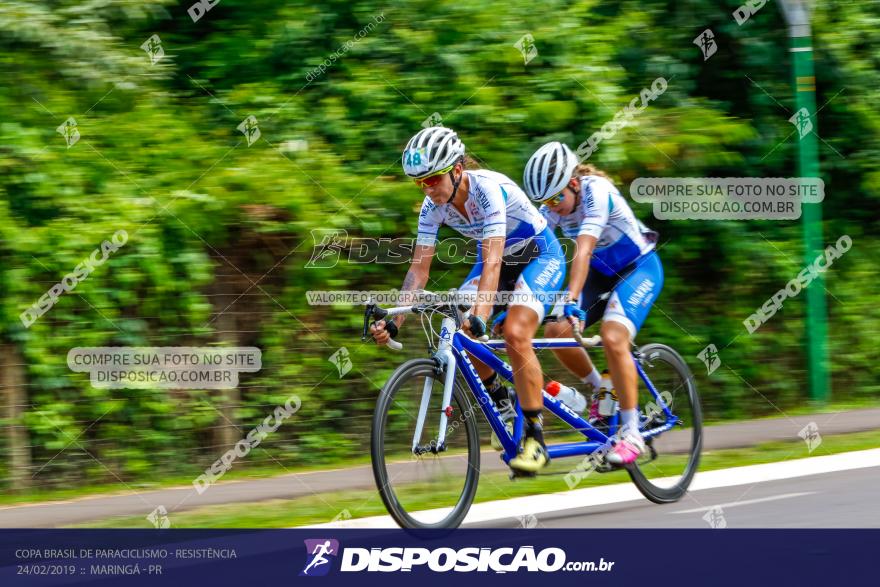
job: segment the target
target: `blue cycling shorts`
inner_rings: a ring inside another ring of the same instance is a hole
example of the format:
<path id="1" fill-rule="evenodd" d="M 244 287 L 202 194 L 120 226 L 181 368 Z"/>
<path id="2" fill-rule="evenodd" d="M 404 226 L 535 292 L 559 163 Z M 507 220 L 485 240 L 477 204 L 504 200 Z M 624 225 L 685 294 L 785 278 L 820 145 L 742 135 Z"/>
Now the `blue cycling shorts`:
<path id="1" fill-rule="evenodd" d="M 538 314 L 539 322 L 551 311 L 564 281 L 566 261 L 563 250 L 552 230 L 546 227 L 543 232 L 535 236 L 519 251 L 502 258 L 501 274 L 498 287 L 498 292 L 513 292 L 512 300 L 509 305 L 523 305 L 531 308 Z M 460 292 L 477 292 L 483 268 L 482 249 L 479 243 L 476 263 L 460 288 Z M 496 304 L 493 309 L 493 315 L 505 309 L 505 304 Z"/>
<path id="2" fill-rule="evenodd" d="M 607 276 L 591 269 L 580 298 L 581 307 L 587 314 L 586 327 L 601 319 L 619 322 L 626 326 L 633 339 L 645 320 L 654 302 L 662 290 L 664 279 L 664 273 L 658 254 L 652 250 L 639 258 L 615 275 Z"/>

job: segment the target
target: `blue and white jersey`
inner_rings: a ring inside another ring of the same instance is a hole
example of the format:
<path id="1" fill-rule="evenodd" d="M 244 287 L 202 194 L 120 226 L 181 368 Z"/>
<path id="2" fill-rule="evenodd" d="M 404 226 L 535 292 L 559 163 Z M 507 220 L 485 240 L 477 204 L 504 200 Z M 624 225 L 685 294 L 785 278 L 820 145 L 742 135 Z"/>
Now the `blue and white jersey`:
<path id="1" fill-rule="evenodd" d="M 547 221 L 515 182 L 503 174 L 487 170 L 466 170 L 469 181 L 468 196 L 464 204 L 468 217 L 463 216 L 452 204 L 435 205 L 427 195 L 423 202 L 419 218 L 417 244 L 432 246 L 436 244 L 438 230 L 442 224 L 446 224 L 463 235 L 480 241 L 486 238 L 498 236 L 505 237 L 504 255 L 515 253 L 546 228 Z"/>
<path id="2" fill-rule="evenodd" d="M 638 220 L 624 198 L 608 179 L 598 176 L 581 176 L 581 198 L 574 210 L 568 215 L 562 216 L 553 212 L 545 205 L 541 205 L 540 212 L 546 218 L 551 229 L 560 228 L 564 237 L 575 239 L 580 235 L 590 235 L 597 239 L 590 265 L 606 275 L 613 276 L 644 254 L 654 249 L 657 235 Z"/>

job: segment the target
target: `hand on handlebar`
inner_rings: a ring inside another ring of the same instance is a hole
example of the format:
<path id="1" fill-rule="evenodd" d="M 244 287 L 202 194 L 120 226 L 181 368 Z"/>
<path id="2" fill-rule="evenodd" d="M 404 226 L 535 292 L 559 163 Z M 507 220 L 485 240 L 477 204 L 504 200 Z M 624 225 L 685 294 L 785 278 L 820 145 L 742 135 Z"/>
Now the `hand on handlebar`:
<path id="1" fill-rule="evenodd" d="M 397 325 L 392 321 L 386 322 L 385 320 L 380 320 L 370 326 L 370 332 L 377 345 L 385 345 L 398 334 Z"/>
<path id="2" fill-rule="evenodd" d="M 470 315 L 467 320 L 465 320 L 462 326 L 462 329 L 465 333 L 473 338 L 478 339 L 486 334 L 486 324 L 484 320 L 478 316 Z"/>
<path id="3" fill-rule="evenodd" d="M 569 319 L 569 322 L 573 318 L 582 323 L 586 321 L 586 314 L 577 301 L 568 301 L 563 308 L 563 314 L 565 318 Z"/>

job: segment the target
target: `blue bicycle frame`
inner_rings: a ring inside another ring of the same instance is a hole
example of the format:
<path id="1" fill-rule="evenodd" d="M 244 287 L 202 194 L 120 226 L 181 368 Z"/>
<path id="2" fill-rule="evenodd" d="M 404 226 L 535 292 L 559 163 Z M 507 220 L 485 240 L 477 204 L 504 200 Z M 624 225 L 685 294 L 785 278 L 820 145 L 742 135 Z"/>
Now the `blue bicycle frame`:
<path id="1" fill-rule="evenodd" d="M 523 432 L 523 415 L 518 401 L 516 407 L 516 415 L 512 437 L 504 426 L 500 415 L 468 356 L 468 352 L 512 383 L 513 375 L 511 367 L 492 351 L 505 348 L 503 339 L 480 342 L 470 338 L 460 331 L 456 331 L 449 340 L 449 328 L 444 328 L 441 332 L 441 346 L 437 353 L 448 350 L 454 355 L 454 363 L 462 373 L 494 432 L 503 446 L 503 459 L 505 463 L 516 456 Z M 610 420 L 608 435 L 598 430 L 562 402 L 542 390 L 544 407 L 586 437 L 585 441 L 547 445 L 550 458 L 588 455 L 607 445 L 610 437 L 617 432 L 619 415 L 615 414 Z M 664 425 L 643 431 L 643 437 L 649 438 L 671 429 L 678 421 L 652 383 L 634 354 L 633 358 L 638 374 L 666 416 Z M 546 349 L 580 347 L 580 343 L 574 339 L 537 339 L 532 342 L 535 349 Z M 444 405 L 449 405 L 449 401 L 444 401 Z"/>

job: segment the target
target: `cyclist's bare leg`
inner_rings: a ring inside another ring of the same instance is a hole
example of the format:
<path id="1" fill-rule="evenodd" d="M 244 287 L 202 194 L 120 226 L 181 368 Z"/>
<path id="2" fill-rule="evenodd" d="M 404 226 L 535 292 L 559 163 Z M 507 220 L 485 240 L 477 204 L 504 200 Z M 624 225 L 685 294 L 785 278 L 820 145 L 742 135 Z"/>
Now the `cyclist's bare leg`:
<path id="1" fill-rule="evenodd" d="M 531 474 L 535 473 L 550 462 L 544 442 L 541 418 L 543 403 L 542 393 L 543 383 L 543 374 L 532 344 L 532 340 L 538 328 L 540 320 L 536 311 L 529 307 L 516 305 L 509 309 L 504 328 L 504 337 L 514 376 L 514 383 L 525 420 L 525 436 L 521 452 L 508 463 L 513 470 Z"/>
<path id="2" fill-rule="evenodd" d="M 538 314 L 532 308 L 516 305 L 509 308 L 504 327 L 504 337 L 514 376 L 514 384 L 522 410 L 540 410 L 543 406 L 542 392 L 543 384 L 543 374 L 539 362 L 532 346 L 532 340 L 539 326 Z"/>
<path id="3" fill-rule="evenodd" d="M 621 423 L 618 441 L 606 458 L 609 463 L 623 465 L 634 462 L 645 449 L 644 443 L 639 428 L 639 421 L 637 405 L 637 375 L 635 365 L 631 355 L 631 334 L 624 324 L 611 320 L 604 320 L 600 331 L 611 376 L 619 397 Z"/>
<path id="4" fill-rule="evenodd" d="M 611 377 L 618 394 L 621 410 L 635 409 L 637 405 L 637 374 L 631 353 L 631 339 L 629 331 L 621 322 L 607 320 L 602 323 L 600 333 Z"/>

